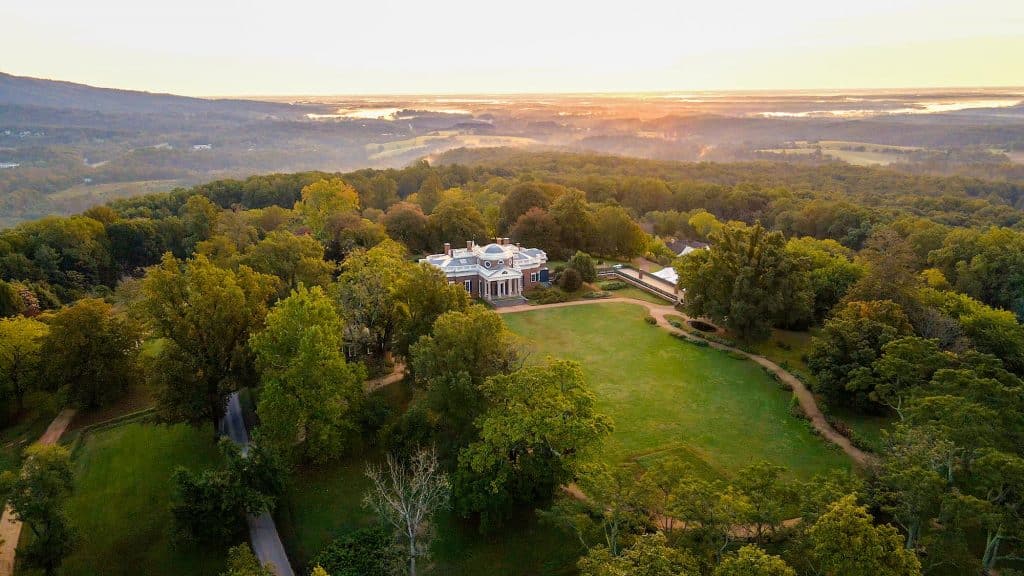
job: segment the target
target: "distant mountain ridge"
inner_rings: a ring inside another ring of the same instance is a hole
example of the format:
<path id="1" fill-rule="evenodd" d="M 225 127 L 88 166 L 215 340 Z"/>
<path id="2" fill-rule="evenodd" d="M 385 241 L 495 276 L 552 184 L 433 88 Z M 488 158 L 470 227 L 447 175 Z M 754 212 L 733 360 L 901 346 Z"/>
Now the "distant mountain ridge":
<path id="1" fill-rule="evenodd" d="M 280 103 L 235 99 L 209 99 L 130 90 L 103 88 L 63 81 L 16 76 L 0 72 L 0 106 L 38 107 L 90 111 L 111 114 L 213 114 L 246 117 L 261 117 L 274 116 L 284 118 L 298 117 L 309 111 L 306 107 Z"/>

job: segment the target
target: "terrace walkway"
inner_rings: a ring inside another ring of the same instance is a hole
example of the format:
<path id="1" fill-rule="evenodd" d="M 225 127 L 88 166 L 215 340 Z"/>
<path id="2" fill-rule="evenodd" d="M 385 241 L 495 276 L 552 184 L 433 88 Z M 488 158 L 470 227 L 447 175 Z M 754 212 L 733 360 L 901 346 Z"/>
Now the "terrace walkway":
<path id="1" fill-rule="evenodd" d="M 645 307 L 660 327 L 692 340 L 705 341 L 713 348 L 741 355 L 760 365 L 792 389 L 804 413 L 821 436 L 836 445 L 859 465 L 865 465 L 871 462 L 874 456 L 855 447 L 849 439 L 835 430 L 828 422 L 818 406 L 813 394 L 802 381 L 766 357 L 741 350 L 730 346 L 707 340 L 675 328 L 668 322 L 667 315 L 679 316 L 689 320 L 687 316 L 669 305 L 660 305 L 629 298 L 616 297 L 612 298 L 580 300 L 546 305 L 525 305 L 496 309 L 496 313 L 503 314 L 523 312 L 548 308 L 563 307 L 604 303 L 626 303 L 639 305 Z"/>

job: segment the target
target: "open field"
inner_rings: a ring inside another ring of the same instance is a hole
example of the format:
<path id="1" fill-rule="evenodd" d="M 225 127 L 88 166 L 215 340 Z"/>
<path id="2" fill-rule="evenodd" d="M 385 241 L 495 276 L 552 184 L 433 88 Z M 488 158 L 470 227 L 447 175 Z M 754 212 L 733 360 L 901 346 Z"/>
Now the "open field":
<path id="1" fill-rule="evenodd" d="M 824 155 L 855 165 L 865 166 L 878 165 L 885 165 L 902 161 L 901 155 L 921 149 L 916 147 L 898 146 L 848 141 L 825 140 L 818 142 L 796 142 L 793 148 L 779 148 L 760 150 L 766 152 L 783 155 L 809 155 L 820 151 Z"/>
<path id="2" fill-rule="evenodd" d="M 49 197 L 56 200 L 68 200 L 85 197 L 92 199 L 98 202 L 104 202 L 119 198 L 169 191 L 176 187 L 184 185 L 183 181 L 170 179 L 172 180 L 153 180 L 96 184 L 81 184 L 59 191 Z"/>
<path id="3" fill-rule="evenodd" d="M 438 518 L 432 560 L 435 573 L 453 576 L 472 576 L 483 574 L 504 576 L 572 574 L 578 552 L 573 537 L 554 527 L 540 524 L 532 515 L 514 520 L 494 535 L 481 535 L 475 526 L 466 525 L 451 515 L 445 514 Z M 322 548 L 339 536 L 356 529 L 373 525 L 377 522 L 376 517 L 362 506 L 362 498 L 371 485 L 365 475 L 366 465 L 382 460 L 378 451 L 370 449 L 363 454 L 353 456 L 337 464 L 319 469 L 311 468 L 300 471 L 290 486 L 290 491 L 275 515 L 279 530 L 287 548 L 294 568 L 300 573 Z M 409 401 L 410 391 L 407 384 L 400 382 L 379 390 L 396 413 Z"/>
<path id="4" fill-rule="evenodd" d="M 477 147 L 518 147 L 536 144 L 536 139 L 512 136 L 464 134 L 456 130 L 444 130 L 403 140 L 370 144 L 364 146 L 371 160 L 379 161 L 411 154 L 424 154 L 431 153 L 438 154 L 448 150 L 464 147 L 470 148 Z"/>
<path id="5" fill-rule="evenodd" d="M 789 415 L 790 395 L 756 365 L 715 350 L 685 343 L 643 321 L 644 312 L 639 306 L 613 303 L 584 306 L 544 309 L 503 316 L 510 328 L 529 342 L 535 362 L 549 355 L 580 361 L 597 398 L 600 409 L 614 418 L 616 429 L 604 448 L 608 461 L 643 460 L 673 453 L 691 462 L 696 470 L 708 476 L 728 477 L 753 462 L 764 460 L 786 467 L 794 477 L 805 478 L 835 468 L 849 468 L 849 460 L 811 433 L 803 422 Z"/>
<path id="6" fill-rule="evenodd" d="M 200 470 L 215 466 L 220 457 L 208 428 L 196 429 L 183 425 L 168 426 L 133 423 L 97 432 L 87 437 L 75 454 L 76 487 L 68 507 L 71 523 L 77 530 L 81 539 L 76 550 L 64 563 L 61 574 L 67 576 L 104 574 L 108 576 L 145 574 L 154 576 L 187 574 L 216 576 L 224 570 L 225 556 L 223 551 L 202 549 L 192 545 L 176 545 L 171 537 L 170 494 L 170 477 L 177 465 Z"/>

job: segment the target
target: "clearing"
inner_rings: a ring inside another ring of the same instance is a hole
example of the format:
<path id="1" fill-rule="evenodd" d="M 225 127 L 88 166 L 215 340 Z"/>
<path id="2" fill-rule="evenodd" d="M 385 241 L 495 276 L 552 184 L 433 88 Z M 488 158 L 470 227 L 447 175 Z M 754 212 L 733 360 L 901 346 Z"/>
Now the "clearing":
<path id="1" fill-rule="evenodd" d="M 71 523 L 78 531 L 80 540 L 75 552 L 62 564 L 61 575 L 68 576 L 99 574 L 133 576 L 142 571 L 151 576 L 188 574 L 199 576 L 218 576 L 224 569 L 226 559 L 225 550 L 211 550 L 189 545 L 176 545 L 171 534 L 171 474 L 179 465 L 195 470 L 215 467 L 220 458 L 209 428 L 196 429 L 185 425 L 164 425 L 132 423 L 88 434 L 75 452 L 74 465 L 76 486 L 67 508 Z"/>
<path id="2" fill-rule="evenodd" d="M 812 433 L 808 425 L 790 414 L 791 395 L 754 363 L 714 349 L 696 346 L 670 336 L 665 330 L 644 323 L 645 310 L 636 304 L 605 303 L 582 306 L 542 309 L 504 315 L 507 325 L 528 342 L 536 362 L 549 355 L 580 362 L 591 386 L 597 395 L 599 408 L 614 419 L 615 431 L 604 447 L 608 461 L 645 460 L 673 454 L 690 462 L 696 471 L 710 477 L 728 477 L 749 464 L 762 460 L 786 467 L 794 477 L 805 479 L 834 468 L 850 469 L 851 461 Z"/>

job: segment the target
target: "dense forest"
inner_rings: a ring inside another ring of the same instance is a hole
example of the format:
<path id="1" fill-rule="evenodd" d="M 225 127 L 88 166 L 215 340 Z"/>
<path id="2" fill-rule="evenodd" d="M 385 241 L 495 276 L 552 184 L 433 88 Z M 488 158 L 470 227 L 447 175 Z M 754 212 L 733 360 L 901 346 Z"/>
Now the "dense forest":
<path id="1" fill-rule="evenodd" d="M 290 470 L 340 458 L 366 435 L 392 455 L 390 478 L 408 474 L 422 482 L 423 519 L 449 500 L 455 513 L 490 534 L 525 508 L 576 536 L 580 546 L 578 569 L 583 575 L 879 575 L 1011 573 L 1024 537 L 1024 185 L 959 176 L 931 176 L 839 164 L 679 163 L 582 154 L 462 149 L 400 169 L 277 174 L 214 182 L 97 205 L 76 216 L 43 218 L 0 232 L 0 421 L 10 426 L 40 395 L 90 411 L 109 405 L 143 380 L 154 387 L 159 418 L 209 428 L 224 415 L 228 393 L 256 388 L 259 449 L 246 460 L 225 445 L 225 468 L 208 474 L 175 474 L 175 529 L 185 541 L 236 543 L 244 514 L 273 507 Z M 446 243 L 484 242 L 498 235 L 547 251 L 564 292 L 594 281 L 594 259 L 645 260 L 677 268 L 685 312 L 726 328 L 731 345 L 744 349 L 772 338 L 773 330 L 815 331 L 804 356 L 810 385 L 827 411 L 888 417 L 894 423 L 859 474 L 838 474 L 798 484 L 770 465 L 753 463 L 728 485 L 694 478 L 679 461 L 644 470 L 601 468 L 587 458 L 615 426 L 598 411 L 579 364 L 558 360 L 527 364 L 501 318 L 415 258 Z M 364 379 L 388 373 L 397 357 L 405 361 L 418 394 L 390 424 L 362 389 Z M 32 563 L 51 570 L 71 548 L 59 505 L 40 514 Z M 378 531 L 337 545 L 319 556 L 323 569 L 346 575 L 360 556 L 391 558 L 395 553 Z M 27 510 L 32 503 L 31 475 L 4 476 L 3 488 Z M 377 469 L 369 505 L 389 517 L 389 471 Z M 402 537 L 401 561 L 414 571 L 424 548 L 416 525 Z M 67 455 L 39 449 L 38 458 L 66 478 Z M 700 240 L 711 247 L 682 257 L 668 247 L 678 240 Z M 587 498 L 566 497 L 560 486 L 577 484 Z M 139 347 L 153 339 L 162 344 L 144 359 Z"/>

